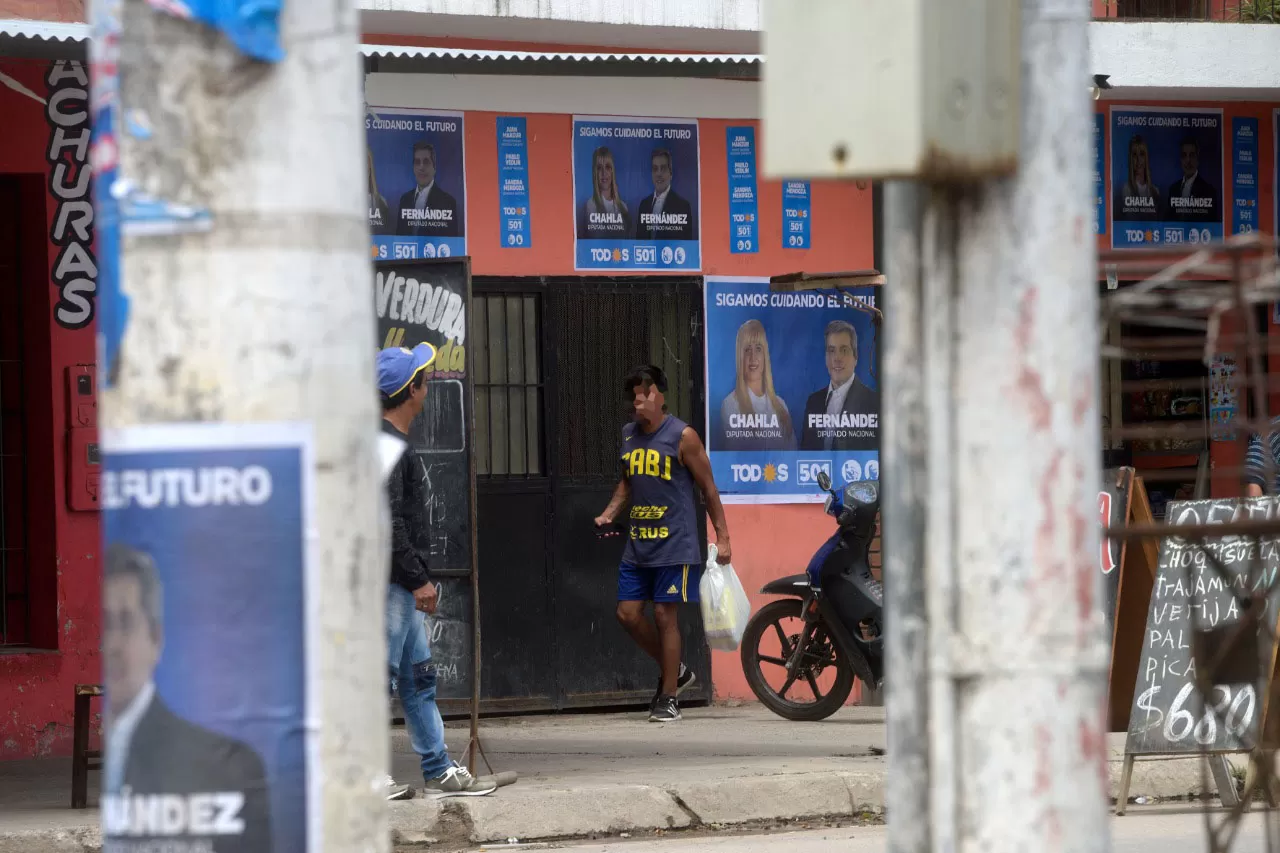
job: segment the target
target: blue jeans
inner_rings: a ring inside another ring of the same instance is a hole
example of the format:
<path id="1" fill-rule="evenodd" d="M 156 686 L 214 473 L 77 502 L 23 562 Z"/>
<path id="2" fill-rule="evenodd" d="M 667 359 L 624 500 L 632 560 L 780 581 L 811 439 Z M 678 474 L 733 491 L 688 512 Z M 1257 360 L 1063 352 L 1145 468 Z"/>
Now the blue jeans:
<path id="1" fill-rule="evenodd" d="M 419 755 L 425 780 L 442 776 L 451 765 L 444 739 L 444 725 L 436 703 L 436 672 L 432 661 L 424 614 L 416 610 L 413 595 L 395 582 L 388 587 L 386 628 L 387 632 L 390 685 L 393 695 L 398 691 L 413 750 Z"/>

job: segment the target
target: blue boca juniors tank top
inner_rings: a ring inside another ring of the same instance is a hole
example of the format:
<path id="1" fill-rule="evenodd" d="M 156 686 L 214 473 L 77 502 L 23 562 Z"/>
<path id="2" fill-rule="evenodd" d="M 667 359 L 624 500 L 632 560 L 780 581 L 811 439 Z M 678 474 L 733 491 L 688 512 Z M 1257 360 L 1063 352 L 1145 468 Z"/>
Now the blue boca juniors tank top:
<path id="1" fill-rule="evenodd" d="M 651 567 L 700 564 L 701 560 L 697 534 L 697 521 L 693 479 L 680 460 L 679 451 L 680 438 L 687 425 L 676 417 L 667 415 L 654 433 L 646 434 L 635 422 L 625 425 L 622 431 L 621 464 L 630 489 L 629 535 L 622 560 L 636 566 Z"/>

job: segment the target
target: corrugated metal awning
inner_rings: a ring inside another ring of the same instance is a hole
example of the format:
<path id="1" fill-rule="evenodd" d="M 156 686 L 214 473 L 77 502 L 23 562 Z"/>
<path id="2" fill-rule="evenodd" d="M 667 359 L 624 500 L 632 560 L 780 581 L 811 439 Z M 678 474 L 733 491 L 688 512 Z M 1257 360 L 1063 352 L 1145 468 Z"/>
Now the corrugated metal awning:
<path id="1" fill-rule="evenodd" d="M 22 19 L 0 19 L 0 57 L 34 58 L 41 59 L 84 59 L 84 44 L 89 38 L 89 26 L 83 23 L 67 23 Z"/>
<path id="2" fill-rule="evenodd" d="M 764 57 L 756 54 L 706 54 L 583 52 L 552 52 L 467 49 L 397 45 L 363 44 L 361 50 L 372 70 L 392 73 L 421 71 L 443 73 L 564 75 L 657 76 L 675 77 L 757 77 Z"/>
<path id="3" fill-rule="evenodd" d="M 604 74 L 654 76 L 755 76 L 764 57 L 752 54 L 693 54 L 594 52 L 552 52 L 466 49 L 401 45 L 364 44 L 359 48 L 373 71 L 400 72 L 429 71 L 449 73 Z M 89 26 L 83 23 L 60 23 L 21 19 L 0 19 L 0 55 L 36 58 L 83 58 L 84 44 L 89 38 Z"/>

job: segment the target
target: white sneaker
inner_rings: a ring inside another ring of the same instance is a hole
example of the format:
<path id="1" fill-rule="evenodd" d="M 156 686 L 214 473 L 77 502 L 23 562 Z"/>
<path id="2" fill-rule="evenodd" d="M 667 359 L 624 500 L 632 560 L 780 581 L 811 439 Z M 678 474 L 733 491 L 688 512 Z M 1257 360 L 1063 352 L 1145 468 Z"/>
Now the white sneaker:
<path id="1" fill-rule="evenodd" d="M 482 796 L 492 793 L 498 786 L 494 779 L 476 779 L 469 770 L 455 761 L 441 776 L 426 780 L 423 792 L 436 799 L 461 796 Z"/>
<path id="2" fill-rule="evenodd" d="M 412 799 L 414 795 L 414 790 L 410 785 L 397 783 L 391 775 L 385 776 L 384 785 L 387 800 L 391 801 Z"/>

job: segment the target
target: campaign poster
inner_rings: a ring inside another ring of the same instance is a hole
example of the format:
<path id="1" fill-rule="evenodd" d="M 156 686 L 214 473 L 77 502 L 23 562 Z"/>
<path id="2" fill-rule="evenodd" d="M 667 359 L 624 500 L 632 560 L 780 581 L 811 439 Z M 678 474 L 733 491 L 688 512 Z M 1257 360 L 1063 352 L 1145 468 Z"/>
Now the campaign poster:
<path id="1" fill-rule="evenodd" d="M 398 108 L 369 107 L 366 116 L 368 179 L 368 217 L 375 260 L 406 260 L 466 255 L 466 189 L 464 155 L 464 113 Z"/>
<path id="2" fill-rule="evenodd" d="M 1201 244 L 1224 238 L 1223 188 L 1225 183 L 1224 130 L 1222 109 L 1179 107 L 1118 107 L 1111 107 L 1111 134 L 1112 248 L 1147 248 L 1172 244 Z"/>
<path id="3" fill-rule="evenodd" d="M 868 287 L 836 292 L 771 292 L 767 278 L 706 277 L 705 286 L 708 450 L 716 482 L 725 503 L 786 503 L 819 502 L 825 497 L 817 484 L 817 474 L 825 470 L 837 484 L 879 478 L 879 338 L 871 314 L 855 306 L 878 307 L 878 288 Z"/>
<path id="4" fill-rule="evenodd" d="M 247 853 L 300 853 L 320 849 L 317 750 L 317 585 L 308 534 L 313 524 L 311 427 L 305 424 L 172 424 L 106 431 L 102 492 L 104 523 L 102 650 L 105 690 L 105 751 L 102 772 L 102 823 L 108 851 L 243 851 Z"/>
<path id="5" fill-rule="evenodd" d="M 522 116 L 498 116 L 496 124 L 498 152 L 499 198 L 501 225 L 500 233 L 502 245 L 509 248 L 532 248 L 527 131 L 527 119 Z"/>
<path id="6" fill-rule="evenodd" d="M 1095 197 L 1094 201 L 1095 213 L 1095 235 L 1106 235 L 1105 164 L 1105 115 L 1101 113 L 1095 113 L 1094 118 L 1093 136 L 1094 144 L 1094 160 L 1093 181 Z"/>
<path id="7" fill-rule="evenodd" d="M 783 249 L 809 249 L 811 244 L 810 234 L 811 192 L 811 183 L 806 181 L 783 181 L 783 210 Z"/>
<path id="8" fill-rule="evenodd" d="M 1255 118 L 1236 117 L 1232 121 L 1232 185 L 1233 211 L 1231 234 L 1253 233 L 1258 230 L 1259 166 L 1259 152 L 1258 141 L 1259 121 Z"/>
<path id="9" fill-rule="evenodd" d="M 730 254 L 756 254 L 759 249 L 759 226 L 755 126 L 726 126 L 726 145 L 728 176 L 730 229 Z"/>
<path id="10" fill-rule="evenodd" d="M 698 270 L 701 265 L 700 238 L 700 161 L 697 119 L 621 118 L 575 116 L 573 120 L 573 185 L 575 236 L 575 266 L 576 270 L 637 271 Z"/>

